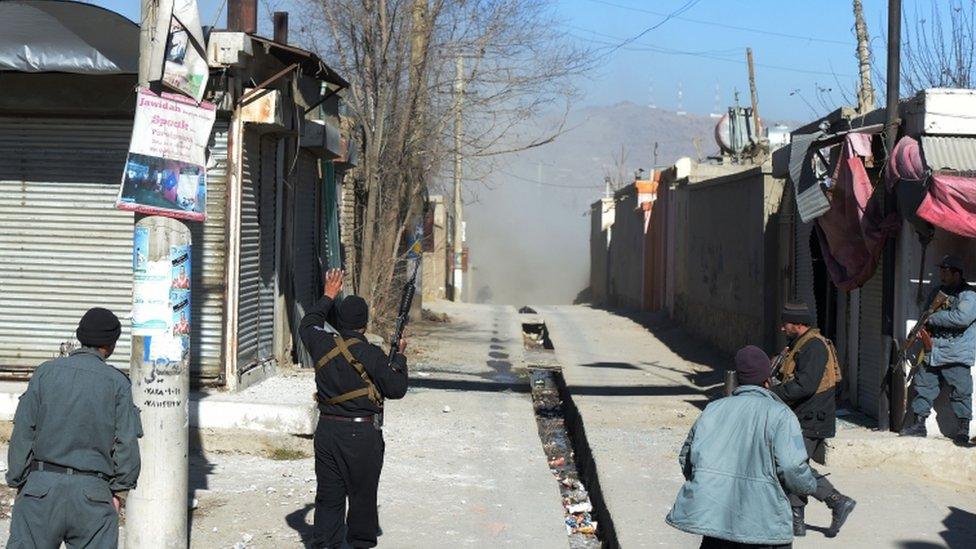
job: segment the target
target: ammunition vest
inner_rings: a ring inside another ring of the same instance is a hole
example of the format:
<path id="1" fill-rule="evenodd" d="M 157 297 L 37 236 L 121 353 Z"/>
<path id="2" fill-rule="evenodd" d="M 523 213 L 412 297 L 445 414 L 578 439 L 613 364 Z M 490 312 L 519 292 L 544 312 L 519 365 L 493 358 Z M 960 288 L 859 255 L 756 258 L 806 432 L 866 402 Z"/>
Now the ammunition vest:
<path id="1" fill-rule="evenodd" d="M 834 388 L 842 379 L 837 353 L 831 341 L 820 334 L 819 330 L 811 328 L 797 340 L 785 357 L 780 371 L 782 382 L 786 382 L 795 378 L 796 362 L 796 355 L 805 345 L 814 340 L 822 341 L 828 351 L 827 362 L 824 373 L 816 392 L 818 394 Z"/>
<path id="2" fill-rule="evenodd" d="M 334 339 L 335 347 L 325 355 L 316 363 L 315 368 L 317 370 L 336 358 L 341 354 L 356 371 L 366 385 L 362 388 L 344 393 L 326 400 L 324 404 L 338 404 L 356 398 L 365 396 L 374 404 L 382 410 L 383 404 L 383 397 L 362 365 L 348 349 L 353 346 L 362 342 L 357 339 L 347 340 L 337 335 Z"/>

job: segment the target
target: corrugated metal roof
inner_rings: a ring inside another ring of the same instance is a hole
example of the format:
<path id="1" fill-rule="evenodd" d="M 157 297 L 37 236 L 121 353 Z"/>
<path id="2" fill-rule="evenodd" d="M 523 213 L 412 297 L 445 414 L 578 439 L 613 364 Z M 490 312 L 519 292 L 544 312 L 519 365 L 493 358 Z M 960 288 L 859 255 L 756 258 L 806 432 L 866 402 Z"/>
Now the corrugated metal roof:
<path id="1" fill-rule="evenodd" d="M 922 150 L 926 165 L 934 171 L 953 171 L 976 172 L 976 137 L 943 136 L 921 135 Z"/>

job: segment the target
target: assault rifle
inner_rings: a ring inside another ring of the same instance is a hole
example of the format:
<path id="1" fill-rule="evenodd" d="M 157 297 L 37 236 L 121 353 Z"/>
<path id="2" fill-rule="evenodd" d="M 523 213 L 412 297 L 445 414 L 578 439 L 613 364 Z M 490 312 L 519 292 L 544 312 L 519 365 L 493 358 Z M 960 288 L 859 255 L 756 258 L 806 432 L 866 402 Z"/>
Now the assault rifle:
<path id="1" fill-rule="evenodd" d="M 771 366 L 770 383 L 773 385 L 778 385 L 781 383 L 778 379 L 779 372 L 789 351 L 789 346 L 786 346 L 773 360 Z"/>
<path id="2" fill-rule="evenodd" d="M 925 341 L 928 336 L 923 336 L 926 324 L 930 317 L 946 304 L 948 296 L 940 290 L 935 296 L 929 306 L 922 314 L 898 349 L 894 360 L 890 362 L 882 383 L 882 391 L 891 384 L 897 366 L 902 365 L 909 361 L 908 357 L 911 349 L 920 338 Z M 921 364 L 921 360 L 916 360 L 914 364 L 905 369 L 906 377 L 904 386 L 909 387 Z"/>
<path id="3" fill-rule="evenodd" d="M 413 299 L 416 289 L 416 280 L 421 260 L 417 257 L 414 267 L 413 274 L 404 287 L 399 307 L 394 333 L 391 342 L 391 348 L 389 356 L 389 366 L 393 368 L 395 357 L 399 350 L 400 342 L 409 319 L 409 315 Z"/>

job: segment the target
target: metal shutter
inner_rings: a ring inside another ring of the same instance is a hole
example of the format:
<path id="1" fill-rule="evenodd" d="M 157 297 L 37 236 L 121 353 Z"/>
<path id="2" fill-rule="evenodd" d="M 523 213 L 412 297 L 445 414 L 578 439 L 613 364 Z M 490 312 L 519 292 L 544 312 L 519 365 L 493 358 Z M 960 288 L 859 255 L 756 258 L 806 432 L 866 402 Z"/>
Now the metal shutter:
<path id="1" fill-rule="evenodd" d="M 318 285 L 318 274 L 319 266 L 317 229 L 317 196 L 321 181 L 319 177 L 318 160 L 315 156 L 305 151 L 301 151 L 296 176 L 292 178 L 296 182 L 293 218 L 293 263 L 296 328 L 295 345 L 299 362 L 304 367 L 312 367 L 311 359 L 297 335 L 297 327 L 305 313 L 311 309 L 319 298 Z"/>
<path id="2" fill-rule="evenodd" d="M 261 145 L 260 135 L 255 132 L 245 130 L 242 163 L 241 221 L 240 238 L 238 323 L 236 335 L 238 342 L 238 368 L 242 373 L 257 362 L 257 355 L 260 294 L 260 228 L 258 211 L 260 191 L 260 167 Z"/>
<path id="3" fill-rule="evenodd" d="M 217 119 L 209 146 L 209 156 L 207 170 L 207 217 L 205 223 L 189 222 L 192 238 L 191 299 L 191 375 L 198 379 L 214 380 L 223 376 L 223 317 L 226 282 L 225 276 L 226 220 L 226 174 L 228 123 L 227 119 Z"/>
<path id="4" fill-rule="evenodd" d="M 857 374 L 858 407 L 872 417 L 877 418 L 881 380 L 885 370 L 882 333 L 882 270 L 878 269 L 872 278 L 867 281 L 860 291 L 859 340 L 858 358 L 859 364 Z"/>
<path id="5" fill-rule="evenodd" d="M 110 362 L 114 367 L 128 369 L 130 353 L 133 213 L 117 210 L 114 206 L 131 134 L 132 120 L 88 119 L 0 118 L 0 368 L 8 372 L 28 372 L 42 362 L 58 355 L 61 342 L 74 342 L 78 320 L 89 307 L 102 306 L 114 311 L 123 322 L 122 336 Z"/>
<path id="6" fill-rule="evenodd" d="M 258 355 L 260 361 L 271 360 L 274 355 L 274 337 L 276 289 L 276 206 L 277 150 L 278 140 L 270 135 L 261 140 L 261 170 L 260 203 L 258 218 L 260 229 L 260 269 L 259 292 Z"/>

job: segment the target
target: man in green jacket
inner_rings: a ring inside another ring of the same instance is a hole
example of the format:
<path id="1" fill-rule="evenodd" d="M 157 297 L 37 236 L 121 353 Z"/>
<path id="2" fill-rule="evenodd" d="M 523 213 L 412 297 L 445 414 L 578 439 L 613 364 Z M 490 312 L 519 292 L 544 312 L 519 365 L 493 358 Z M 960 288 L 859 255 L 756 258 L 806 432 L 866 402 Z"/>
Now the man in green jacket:
<path id="1" fill-rule="evenodd" d="M 798 420 L 790 408 L 768 390 L 771 366 L 768 356 L 756 346 L 747 346 L 737 352 L 735 362 L 739 386 L 732 395 L 709 404 L 693 426 L 679 456 L 679 462 L 686 481 L 665 521 L 679 530 L 703 536 L 702 549 L 755 547 L 773 549 L 792 548 L 793 533 L 791 508 L 787 493 L 810 494 L 816 490 L 817 482 L 807 462 L 807 455 Z"/>
<path id="2" fill-rule="evenodd" d="M 7 484 L 18 489 L 12 515 L 8 547 L 55 549 L 63 542 L 69 547 L 115 548 L 118 544 L 118 513 L 127 491 L 135 487 L 140 471 L 138 439 L 142 434 L 138 409 L 133 404 L 129 380 L 123 373 L 106 363 L 121 333 L 120 320 L 107 309 L 93 308 L 82 317 L 76 333 L 82 347 L 66 357 L 46 362 L 36 369 L 17 407 L 8 454 Z"/>

